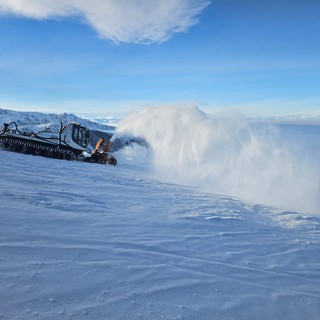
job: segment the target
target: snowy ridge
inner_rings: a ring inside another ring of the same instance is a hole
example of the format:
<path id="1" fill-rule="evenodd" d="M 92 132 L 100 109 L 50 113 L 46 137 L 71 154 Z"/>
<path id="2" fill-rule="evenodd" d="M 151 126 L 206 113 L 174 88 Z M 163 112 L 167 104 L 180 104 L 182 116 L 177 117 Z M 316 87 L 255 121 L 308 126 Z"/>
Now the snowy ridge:
<path id="1" fill-rule="evenodd" d="M 114 131 L 114 127 L 84 119 L 72 114 L 62 113 L 64 114 L 54 114 L 35 112 L 22 112 L 5 109 L 0 109 L 0 124 L 7 123 L 14 121 L 23 130 L 28 132 L 29 131 L 38 132 L 47 129 L 51 131 L 59 131 L 61 121 L 64 125 L 68 123 L 75 122 L 85 126 L 90 130 L 107 132 Z"/>

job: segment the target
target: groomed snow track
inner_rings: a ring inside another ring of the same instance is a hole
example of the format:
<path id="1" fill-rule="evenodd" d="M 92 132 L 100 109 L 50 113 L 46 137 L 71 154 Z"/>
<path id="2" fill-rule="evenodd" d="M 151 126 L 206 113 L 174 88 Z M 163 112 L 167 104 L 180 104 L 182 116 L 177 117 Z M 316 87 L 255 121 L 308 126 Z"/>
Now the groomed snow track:
<path id="1" fill-rule="evenodd" d="M 58 159 L 74 160 L 78 157 L 81 152 L 77 150 L 70 150 L 69 148 L 62 146 L 51 146 L 45 143 L 29 141 L 21 138 L 16 138 L 2 136 L 0 139 L 0 148 L 7 151 L 11 151 L 21 153 L 29 154 Z"/>

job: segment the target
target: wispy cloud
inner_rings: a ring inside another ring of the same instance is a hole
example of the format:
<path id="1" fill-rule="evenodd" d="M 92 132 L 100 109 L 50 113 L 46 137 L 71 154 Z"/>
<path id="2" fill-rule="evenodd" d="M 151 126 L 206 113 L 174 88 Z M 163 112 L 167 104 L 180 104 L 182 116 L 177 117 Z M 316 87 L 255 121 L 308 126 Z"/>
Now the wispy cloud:
<path id="1" fill-rule="evenodd" d="M 171 38 L 175 33 L 186 32 L 190 27 L 198 22 L 199 14 L 212 2 L 208 0 L 163 0 L 159 1 L 151 0 L 27 0 L 0 0 L 0 14 L 12 14 L 37 19 L 53 19 L 67 17 L 77 17 L 89 24 L 94 28 L 101 37 L 117 42 L 136 43 L 142 43 L 163 42 Z"/>

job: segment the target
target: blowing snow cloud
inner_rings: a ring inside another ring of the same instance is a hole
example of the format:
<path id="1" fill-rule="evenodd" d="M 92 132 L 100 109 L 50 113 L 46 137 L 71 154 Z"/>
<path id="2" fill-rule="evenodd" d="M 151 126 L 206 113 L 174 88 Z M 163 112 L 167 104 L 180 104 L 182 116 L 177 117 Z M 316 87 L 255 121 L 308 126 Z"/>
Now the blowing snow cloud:
<path id="1" fill-rule="evenodd" d="M 140 0 L 60 0 L 0 0 L 0 14 L 13 14 L 35 19 L 54 19 L 66 17 L 76 17 L 92 26 L 101 37 L 115 42 L 142 43 L 163 42 L 169 39 L 176 33 L 185 32 L 193 25 L 197 23 L 199 14 L 211 3 L 207 0 L 164 0 L 160 1 Z"/>

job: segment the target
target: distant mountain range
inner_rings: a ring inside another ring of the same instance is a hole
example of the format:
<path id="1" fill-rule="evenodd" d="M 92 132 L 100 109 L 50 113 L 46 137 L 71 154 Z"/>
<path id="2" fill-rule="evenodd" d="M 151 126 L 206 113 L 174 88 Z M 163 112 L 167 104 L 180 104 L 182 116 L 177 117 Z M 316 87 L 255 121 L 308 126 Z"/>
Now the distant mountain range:
<path id="1" fill-rule="evenodd" d="M 64 125 L 71 122 L 75 122 L 83 125 L 92 131 L 107 132 L 107 133 L 114 132 L 117 125 L 121 119 L 121 118 L 112 115 L 103 117 L 96 117 L 88 119 L 84 116 L 65 113 L 61 114 L 57 114 L 36 112 L 26 112 L 9 110 L 0 108 L 0 128 L 4 122 L 5 123 L 16 122 L 19 127 L 25 131 L 31 131 L 36 132 L 48 129 L 49 130 L 54 131 L 59 130 L 61 121 Z M 320 124 L 320 113 L 318 114 L 295 114 L 280 116 L 264 116 L 251 118 L 251 120 L 293 124 Z"/>
<path id="2" fill-rule="evenodd" d="M 78 123 L 86 127 L 90 130 L 95 131 L 108 132 L 112 132 L 115 130 L 115 126 L 107 125 L 104 123 L 109 123 L 112 121 L 105 121 L 112 119 L 106 118 L 101 118 L 93 121 L 79 117 L 73 114 L 69 114 L 65 113 L 61 114 L 51 114 L 36 112 L 26 112 L 16 111 L 5 109 L 0 109 L 0 127 L 4 123 L 16 122 L 19 128 L 25 131 L 31 131 L 36 132 L 41 131 L 47 129 L 51 131 L 55 131 L 59 130 L 61 121 L 65 125 L 69 123 L 74 122 Z"/>
<path id="3" fill-rule="evenodd" d="M 113 126 L 117 126 L 118 122 L 119 124 L 120 118 L 115 116 L 110 115 L 112 116 L 101 117 L 97 117 L 90 119 L 91 121 L 104 125 Z M 85 116 L 84 118 L 86 118 Z"/>
<path id="4" fill-rule="evenodd" d="M 255 118 L 252 119 L 254 120 L 265 121 L 288 124 L 320 124 L 320 113 L 318 114 L 292 114 L 280 116 L 263 116 Z"/>

